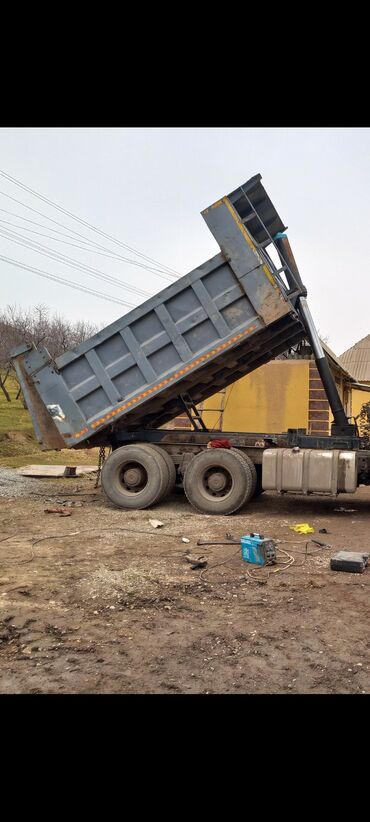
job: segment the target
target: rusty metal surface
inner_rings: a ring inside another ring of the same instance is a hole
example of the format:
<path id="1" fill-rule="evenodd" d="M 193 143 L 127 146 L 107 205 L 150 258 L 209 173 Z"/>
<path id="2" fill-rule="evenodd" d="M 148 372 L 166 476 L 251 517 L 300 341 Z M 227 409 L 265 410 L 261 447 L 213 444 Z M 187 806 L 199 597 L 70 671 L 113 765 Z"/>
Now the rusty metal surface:
<path id="1" fill-rule="evenodd" d="M 66 447 L 64 439 L 63 439 L 40 397 L 36 389 L 35 384 L 31 377 L 27 374 L 23 360 L 20 358 L 14 362 L 16 371 L 23 392 L 28 409 L 30 411 L 34 426 L 35 433 L 42 450 L 59 450 Z"/>

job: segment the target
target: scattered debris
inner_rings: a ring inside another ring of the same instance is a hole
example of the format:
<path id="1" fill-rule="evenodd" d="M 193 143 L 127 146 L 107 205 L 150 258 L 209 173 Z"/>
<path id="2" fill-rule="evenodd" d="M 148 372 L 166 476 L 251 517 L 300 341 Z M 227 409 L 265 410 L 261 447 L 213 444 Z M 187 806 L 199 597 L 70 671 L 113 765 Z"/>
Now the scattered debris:
<path id="1" fill-rule="evenodd" d="M 184 543 L 188 543 L 191 541 L 188 538 L 184 537 L 182 537 L 182 542 Z"/>
<path id="2" fill-rule="evenodd" d="M 339 571 L 343 571 L 355 573 L 362 573 L 368 565 L 370 554 L 367 552 L 349 552 L 342 550 L 333 556 L 330 561 L 330 566 L 331 570 Z"/>
<path id="3" fill-rule="evenodd" d="M 152 526 L 154 528 L 162 527 L 164 523 L 156 519 L 150 519 L 149 522 Z"/>
<path id="4" fill-rule="evenodd" d="M 291 530 L 297 533 L 305 534 L 314 533 L 314 528 L 307 523 L 301 523 L 293 526 L 289 526 L 290 530 Z"/>
<path id="5" fill-rule="evenodd" d="M 48 508 L 44 509 L 45 514 L 46 513 L 56 513 L 60 515 L 61 516 L 71 516 L 72 512 L 63 508 Z"/>
<path id="6" fill-rule="evenodd" d="M 185 556 L 185 560 L 190 563 L 191 563 L 191 568 L 192 570 L 200 568 L 206 568 L 208 563 L 208 562 L 203 555 L 197 558 L 192 557 L 192 556 L 188 554 Z"/>

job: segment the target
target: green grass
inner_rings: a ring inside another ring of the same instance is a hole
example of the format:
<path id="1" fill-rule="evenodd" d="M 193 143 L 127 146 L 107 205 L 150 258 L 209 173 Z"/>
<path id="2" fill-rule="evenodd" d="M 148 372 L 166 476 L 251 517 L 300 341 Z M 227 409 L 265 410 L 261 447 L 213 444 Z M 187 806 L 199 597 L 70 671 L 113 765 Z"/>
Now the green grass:
<path id="1" fill-rule="evenodd" d="M 23 408 L 22 400 L 16 400 L 18 385 L 14 378 L 8 377 L 5 386 L 11 398 L 11 402 L 7 401 L 3 392 L 0 388 L 0 466 L 18 467 L 30 464 L 53 464 L 57 465 L 96 464 L 98 457 L 98 449 L 82 450 L 42 451 L 35 437 L 32 422 L 28 410 Z"/>
<path id="2" fill-rule="evenodd" d="M 6 381 L 5 386 L 11 398 L 11 402 L 7 401 L 2 390 L 0 388 L 0 434 L 5 433 L 10 430 L 15 431 L 34 431 L 28 410 L 24 409 L 20 399 L 16 400 L 16 396 L 19 388 L 14 378 L 8 377 Z"/>

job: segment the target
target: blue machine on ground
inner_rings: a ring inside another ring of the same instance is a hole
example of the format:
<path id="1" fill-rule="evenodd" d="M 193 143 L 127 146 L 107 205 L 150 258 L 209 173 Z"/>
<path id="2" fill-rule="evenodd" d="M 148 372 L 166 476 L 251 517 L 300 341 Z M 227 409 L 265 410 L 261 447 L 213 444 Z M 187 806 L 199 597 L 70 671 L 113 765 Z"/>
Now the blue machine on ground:
<path id="1" fill-rule="evenodd" d="M 241 538 L 242 552 L 242 559 L 247 562 L 260 565 L 272 564 L 276 564 L 276 544 L 274 540 L 255 533 L 252 533 Z"/>

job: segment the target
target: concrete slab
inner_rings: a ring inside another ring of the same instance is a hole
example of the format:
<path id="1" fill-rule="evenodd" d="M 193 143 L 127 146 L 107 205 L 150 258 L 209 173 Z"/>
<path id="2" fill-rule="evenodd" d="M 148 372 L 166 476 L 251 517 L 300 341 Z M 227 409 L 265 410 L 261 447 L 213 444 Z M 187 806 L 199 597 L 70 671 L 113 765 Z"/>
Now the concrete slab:
<path id="1" fill-rule="evenodd" d="M 17 472 L 22 476 L 37 477 L 52 477 L 56 478 L 65 476 L 66 465 L 29 465 L 19 468 Z M 86 465 L 76 465 L 76 472 L 75 476 L 81 476 L 81 475 L 94 472 L 98 470 L 98 466 Z"/>

